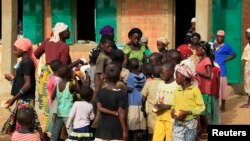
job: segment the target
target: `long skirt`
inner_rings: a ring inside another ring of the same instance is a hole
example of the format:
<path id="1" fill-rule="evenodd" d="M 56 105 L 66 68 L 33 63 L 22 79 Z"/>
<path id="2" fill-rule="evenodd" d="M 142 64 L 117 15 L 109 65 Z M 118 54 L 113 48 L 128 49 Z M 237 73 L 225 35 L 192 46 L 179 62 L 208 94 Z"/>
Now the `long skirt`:
<path id="1" fill-rule="evenodd" d="M 38 86 L 37 84 L 38 98 L 39 103 L 38 106 L 41 111 L 42 109 L 43 115 L 41 119 L 42 119 L 42 124 L 46 126 L 43 126 L 43 130 L 46 132 L 48 130 L 46 125 L 47 125 L 48 122 L 49 108 L 47 88 L 46 89 L 47 83 L 49 78 L 52 74 L 53 73 L 49 65 L 44 65 L 42 68 L 41 73 L 39 77 Z"/>
<path id="2" fill-rule="evenodd" d="M 1 132 L 3 134 L 12 134 L 15 130 L 20 128 L 20 126 L 17 122 L 17 114 L 19 109 L 27 107 L 32 108 L 36 107 L 35 106 L 35 102 L 34 99 L 20 99 L 16 102 L 16 106 L 12 112 L 10 116 L 4 124 L 2 129 Z M 38 130 L 41 126 L 41 125 L 38 118 L 36 111 L 34 114 L 35 114 L 35 129 Z"/>
<path id="3" fill-rule="evenodd" d="M 250 61 L 246 61 L 245 63 L 244 74 L 244 89 L 246 93 L 250 96 Z"/>
<path id="4" fill-rule="evenodd" d="M 130 130 L 146 130 L 146 120 L 144 116 L 142 111 L 140 110 L 141 108 L 141 106 L 137 105 L 131 105 L 130 107 L 129 105 L 128 112 L 128 118 L 127 116 L 128 128 Z"/>

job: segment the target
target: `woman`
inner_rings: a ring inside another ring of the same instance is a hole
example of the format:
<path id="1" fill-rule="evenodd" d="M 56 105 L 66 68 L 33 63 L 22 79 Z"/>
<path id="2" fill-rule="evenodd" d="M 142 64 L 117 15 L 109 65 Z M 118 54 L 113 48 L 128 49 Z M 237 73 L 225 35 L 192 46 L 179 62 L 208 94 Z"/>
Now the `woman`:
<path id="1" fill-rule="evenodd" d="M 125 57 L 123 65 L 124 66 L 126 67 L 129 59 L 136 58 L 138 60 L 140 65 L 143 63 L 146 57 L 145 54 L 146 49 L 145 46 L 144 46 L 140 44 L 140 40 L 143 34 L 141 30 L 138 28 L 134 28 L 129 31 L 128 36 L 130 40 L 130 42 L 125 45 L 123 49 L 123 51 L 125 55 Z"/>
<path id="2" fill-rule="evenodd" d="M 226 68 L 226 62 L 231 60 L 236 57 L 236 54 L 229 44 L 228 44 L 224 42 L 225 32 L 222 30 L 218 30 L 217 32 L 216 41 L 215 45 L 214 45 L 216 50 L 215 53 L 215 62 L 218 63 L 221 70 L 220 75 L 220 88 L 219 97 L 221 101 L 221 111 L 224 112 L 225 110 L 225 103 L 227 96 L 227 85 Z"/>
<path id="3" fill-rule="evenodd" d="M 6 74 L 5 77 L 7 80 L 12 81 L 13 79 L 12 91 L 11 89 L 11 94 L 13 97 L 7 101 L 8 107 L 12 106 L 16 101 L 16 106 L 2 128 L 1 133 L 8 134 L 12 134 L 15 130 L 20 128 L 20 126 L 16 121 L 16 116 L 19 109 L 26 107 L 34 108 L 35 102 L 35 89 L 36 85 L 35 78 L 35 72 L 37 64 L 37 61 L 34 55 L 32 48 L 32 44 L 30 40 L 25 38 L 20 38 L 15 41 L 14 46 L 14 54 L 15 54 L 17 58 L 21 58 L 21 60 L 17 67 L 16 74 L 15 76 L 10 74 Z M 38 119 L 36 112 L 35 114 L 35 128 L 42 136 L 42 131 L 40 127 L 40 123 Z"/>
<path id="4" fill-rule="evenodd" d="M 162 56 L 168 51 L 168 47 L 169 43 L 170 43 L 166 37 L 161 37 L 157 39 L 157 48 L 159 52 L 161 55 Z"/>
<path id="5" fill-rule="evenodd" d="M 46 87 L 47 82 L 49 77 L 52 73 L 52 71 L 50 67 L 50 63 L 54 60 L 59 60 L 64 64 L 69 65 L 69 63 L 71 67 L 78 63 L 82 62 L 79 60 L 71 64 L 71 58 L 69 52 L 70 52 L 69 45 L 67 45 L 66 40 L 70 37 L 70 33 L 67 25 L 63 23 L 56 23 L 55 27 L 53 29 L 52 37 L 48 39 L 47 39 L 42 43 L 40 47 L 37 48 L 34 54 L 39 59 L 45 52 L 45 59 L 46 64 L 43 66 L 42 71 L 39 77 L 38 87 L 39 103 L 39 109 L 43 110 L 44 115 L 42 119 L 42 121 L 43 125 L 47 125 L 48 115 L 47 117 L 49 110 L 48 101 L 48 97 Z M 45 127 L 45 131 L 47 130 Z"/>

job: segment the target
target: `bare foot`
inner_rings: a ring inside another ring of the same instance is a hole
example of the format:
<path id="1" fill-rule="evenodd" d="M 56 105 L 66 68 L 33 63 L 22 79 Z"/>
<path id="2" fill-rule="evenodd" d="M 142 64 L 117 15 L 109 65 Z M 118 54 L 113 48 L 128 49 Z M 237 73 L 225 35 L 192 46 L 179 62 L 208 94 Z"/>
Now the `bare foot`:
<path id="1" fill-rule="evenodd" d="M 250 103 L 246 103 L 248 104 L 245 104 L 239 107 L 242 108 L 250 108 Z"/>

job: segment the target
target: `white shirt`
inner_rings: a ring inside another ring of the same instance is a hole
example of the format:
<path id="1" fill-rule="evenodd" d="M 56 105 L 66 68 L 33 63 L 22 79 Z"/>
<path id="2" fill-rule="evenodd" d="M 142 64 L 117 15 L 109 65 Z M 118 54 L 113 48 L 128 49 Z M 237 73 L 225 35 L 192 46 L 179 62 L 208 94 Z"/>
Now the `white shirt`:
<path id="1" fill-rule="evenodd" d="M 92 104 L 89 103 L 85 101 L 76 101 L 73 105 L 73 106 L 70 112 L 68 120 L 66 126 L 68 129 L 71 125 L 73 121 L 73 129 L 85 127 L 85 126 L 90 125 L 90 120 L 94 120 L 94 116 L 95 117 Z"/>

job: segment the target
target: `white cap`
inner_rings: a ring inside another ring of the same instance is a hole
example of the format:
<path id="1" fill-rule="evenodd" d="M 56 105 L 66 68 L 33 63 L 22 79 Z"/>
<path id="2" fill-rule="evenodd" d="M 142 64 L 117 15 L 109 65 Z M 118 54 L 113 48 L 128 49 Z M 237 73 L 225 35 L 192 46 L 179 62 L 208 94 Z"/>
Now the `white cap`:
<path id="1" fill-rule="evenodd" d="M 250 33 L 250 29 L 249 27 L 246 31 L 246 32 Z"/>
<path id="2" fill-rule="evenodd" d="M 195 23 L 196 22 L 196 18 L 195 17 L 191 19 L 191 23 Z"/>

